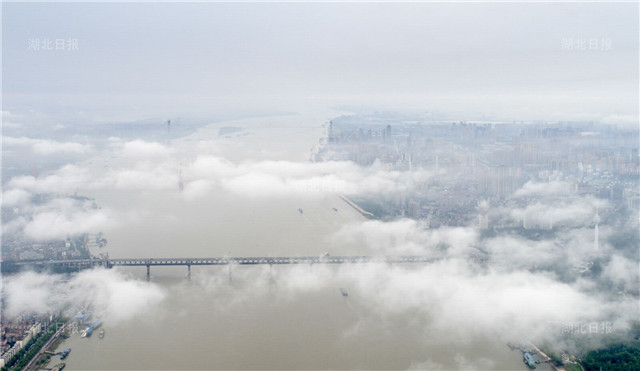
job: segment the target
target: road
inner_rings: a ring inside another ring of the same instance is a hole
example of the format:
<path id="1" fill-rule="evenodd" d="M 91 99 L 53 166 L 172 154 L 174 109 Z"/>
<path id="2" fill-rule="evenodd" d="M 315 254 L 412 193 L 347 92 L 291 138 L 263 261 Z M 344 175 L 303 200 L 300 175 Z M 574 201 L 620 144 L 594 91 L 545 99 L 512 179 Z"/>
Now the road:
<path id="1" fill-rule="evenodd" d="M 45 351 L 55 342 L 58 337 L 62 335 L 67 326 L 67 323 L 65 323 L 57 330 L 41 348 L 38 352 L 30 361 L 24 368 L 25 371 L 35 371 L 37 367 L 39 361 L 44 354 Z"/>

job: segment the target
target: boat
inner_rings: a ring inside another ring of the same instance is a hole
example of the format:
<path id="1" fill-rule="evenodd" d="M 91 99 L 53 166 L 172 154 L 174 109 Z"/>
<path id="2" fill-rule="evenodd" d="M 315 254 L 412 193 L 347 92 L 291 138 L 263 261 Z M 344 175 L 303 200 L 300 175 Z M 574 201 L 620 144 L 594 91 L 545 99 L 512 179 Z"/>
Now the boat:
<path id="1" fill-rule="evenodd" d="M 303 210 L 304 209 L 300 208 L 298 210 L 300 214 L 303 214 Z"/>
<path id="2" fill-rule="evenodd" d="M 85 329 L 81 331 L 81 337 L 87 337 L 87 330 L 89 329 Z"/>
<path id="3" fill-rule="evenodd" d="M 531 369 L 536 369 L 536 363 L 529 352 L 525 352 L 523 356 L 523 362 Z"/>
<path id="4" fill-rule="evenodd" d="M 60 371 L 64 369 L 66 365 L 65 363 L 60 363 L 56 365 L 50 370 L 53 371 Z"/>
<path id="5" fill-rule="evenodd" d="M 340 291 L 343 297 L 347 297 L 348 296 L 348 292 L 343 288 L 340 288 Z"/>
<path id="6" fill-rule="evenodd" d="M 68 348 L 66 349 L 61 353 L 60 358 L 62 360 L 63 360 L 68 356 L 71 351 L 71 350 L 72 349 Z"/>
<path id="7" fill-rule="evenodd" d="M 103 330 L 102 328 L 99 333 L 99 338 L 102 338 L 100 339 L 104 338 L 105 332 L 104 328 Z"/>
<path id="8" fill-rule="evenodd" d="M 88 337 L 90 337 L 95 329 L 96 329 L 101 326 L 102 322 L 100 319 L 97 319 L 97 320 L 88 324 L 90 326 L 84 331 L 86 332 L 85 336 Z"/>

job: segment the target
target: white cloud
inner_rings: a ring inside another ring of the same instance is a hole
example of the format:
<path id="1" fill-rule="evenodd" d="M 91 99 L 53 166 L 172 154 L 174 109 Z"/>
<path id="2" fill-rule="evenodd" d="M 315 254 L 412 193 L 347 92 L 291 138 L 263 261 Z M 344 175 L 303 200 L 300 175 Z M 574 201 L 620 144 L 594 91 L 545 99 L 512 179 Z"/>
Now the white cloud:
<path id="1" fill-rule="evenodd" d="M 72 142 L 59 142 L 51 140 L 29 138 L 25 137 L 14 138 L 12 137 L 3 137 L 3 145 L 8 147 L 21 146 L 28 146 L 35 154 L 43 156 L 57 154 L 84 154 L 89 153 L 92 147 L 89 145 Z"/>
<path id="2" fill-rule="evenodd" d="M 560 338 L 563 324 L 604 320 L 614 322 L 622 328 L 633 316 L 633 301 L 625 300 L 613 303 L 607 298 L 581 291 L 580 285 L 558 282 L 552 274 L 522 270 L 509 272 L 493 270 L 480 271 L 461 259 L 445 259 L 427 265 L 371 264 L 334 266 L 314 266 L 312 270 L 305 266 L 280 267 L 270 274 L 269 269 L 234 270 L 234 289 L 230 291 L 228 283 L 222 276 L 202 274 L 196 281 L 203 289 L 221 295 L 214 310 L 232 310 L 235 305 L 252 305 L 254 300 L 263 300 L 271 281 L 275 282 L 278 289 L 276 295 L 268 300 L 296 300 L 300 297 L 331 288 L 345 287 L 351 296 L 356 297 L 366 311 L 366 316 L 377 323 L 409 316 L 429 339 L 437 338 L 441 344 L 456 343 L 462 339 L 477 336 L 497 337 L 506 342 L 525 337 L 535 342 Z M 357 326 L 344 332 L 351 335 L 359 330 Z M 484 364 L 485 360 L 477 359 L 469 362 Z"/>
<path id="3" fill-rule="evenodd" d="M 3 279 L 3 289 L 6 302 L 6 308 L 4 314 L 10 317 L 18 315 L 23 312 L 32 313 L 45 313 L 55 306 L 52 288 L 59 281 L 58 277 L 39 274 L 32 272 L 26 272 L 15 276 L 11 276 Z"/>
<path id="4" fill-rule="evenodd" d="M 79 189 L 84 189 L 92 187 L 96 185 L 96 179 L 94 179 L 86 168 L 76 165 L 66 165 L 61 168 L 49 174 L 43 175 L 39 177 L 27 176 L 17 176 L 12 178 L 7 184 L 7 188 L 28 190 L 34 193 L 47 193 L 51 192 L 58 193 L 74 193 Z"/>
<path id="5" fill-rule="evenodd" d="M 348 241 L 354 245 L 365 245 L 380 254 L 397 255 L 424 255 L 443 256 L 447 250 L 449 254 L 459 254 L 469 249 L 477 240 L 477 233 L 473 228 L 447 227 L 436 229 L 427 229 L 413 219 L 402 219 L 390 222 L 368 221 L 346 225 L 336 232 L 333 238 L 339 240 Z"/>
<path id="6" fill-rule="evenodd" d="M 559 258 L 564 256 L 562 249 L 553 241 L 533 241 L 513 236 L 500 236 L 495 238 L 488 240 L 485 245 L 490 254 L 491 264 L 495 269 L 510 271 L 529 269 L 534 266 L 548 266 L 558 264 Z"/>
<path id="7" fill-rule="evenodd" d="M 119 322 L 141 315 L 145 315 L 159 303 L 163 300 L 166 294 L 158 285 L 134 279 L 128 278 L 118 271 L 101 269 L 81 271 L 69 284 L 69 289 L 73 293 L 76 300 L 88 299 L 92 305 L 94 311 L 109 321 Z"/>
<path id="8" fill-rule="evenodd" d="M 258 160 L 235 163 L 223 157 L 208 155 L 198 155 L 189 160 L 189 150 L 172 148 L 159 143 L 136 140 L 123 143 L 115 139 L 110 146 L 114 152 L 121 151 L 122 156 L 114 156 L 107 170 L 91 168 L 91 162 L 68 165 L 41 177 L 17 176 L 8 181 L 8 188 L 22 189 L 35 193 L 55 192 L 66 193 L 84 192 L 88 190 L 103 189 L 133 190 L 142 191 L 178 190 L 178 183 L 182 181 L 185 199 L 190 200 L 205 196 L 209 192 L 226 192 L 244 197 L 287 197 L 293 194 L 308 197 L 316 197 L 328 194 L 356 194 L 379 195 L 383 194 L 406 195 L 421 189 L 431 176 L 429 172 L 418 170 L 410 173 L 387 170 L 385 165 L 380 163 L 364 168 L 348 161 L 307 162 Z"/>
<path id="9" fill-rule="evenodd" d="M 95 315 L 113 323 L 128 320 L 137 316 L 146 315 L 165 298 L 165 292 L 158 285 L 128 278 L 122 273 L 115 270 L 94 269 L 83 271 L 75 275 L 71 276 L 69 280 L 61 280 L 60 276 L 26 272 L 5 279 L 4 284 L 5 295 L 7 305 L 5 314 L 10 317 L 23 313 L 45 313 L 55 310 L 61 310 L 68 311 L 67 315 L 72 315 L 85 304 L 90 304 Z"/>
<path id="10" fill-rule="evenodd" d="M 190 182 L 184 186 L 183 193 L 184 197 L 188 200 L 193 200 L 198 199 L 204 197 L 209 194 L 213 191 L 215 187 L 215 183 L 213 181 L 205 180 L 196 180 L 191 182 Z"/>
<path id="11" fill-rule="evenodd" d="M 576 227 L 592 225 L 596 213 L 607 206 L 607 201 L 588 197 L 574 197 L 572 198 L 559 198 L 539 199 L 534 203 L 526 205 L 524 208 L 516 208 L 509 210 L 510 217 L 514 220 L 525 223 L 528 226 L 539 226 L 543 227 L 554 226 Z"/>
<path id="12" fill-rule="evenodd" d="M 63 196 L 50 197 L 37 204 L 24 204 L 19 209 L 19 214 L 11 220 L 3 222 L 3 232 L 8 233 L 20 233 L 27 239 L 40 241 L 65 238 L 70 235 L 75 235 L 83 233 L 94 233 L 107 230 L 115 225 L 120 218 L 116 218 L 108 208 L 98 208 L 94 206 L 92 201 L 83 201 Z M 6 192 L 12 194 L 21 191 L 14 189 Z"/>
<path id="13" fill-rule="evenodd" d="M 612 256 L 610 261 L 604 268 L 602 274 L 604 278 L 611 280 L 612 283 L 618 287 L 622 287 L 628 290 L 637 290 L 640 285 L 640 265 L 636 262 L 631 261 L 617 254 Z"/>
<path id="14" fill-rule="evenodd" d="M 21 205 L 25 204 L 29 202 L 31 198 L 31 194 L 29 192 L 22 189 L 10 189 L 2 192 L 2 207 L 12 207 Z"/>
<path id="15" fill-rule="evenodd" d="M 135 140 L 124 143 L 122 147 L 122 154 L 126 157 L 138 160 L 142 159 L 165 158 L 171 155 L 174 151 L 174 150 L 159 143 L 155 142 L 149 142 L 141 140 Z"/>
<path id="16" fill-rule="evenodd" d="M 521 188 L 516 191 L 515 197 L 541 197 L 555 195 L 568 195 L 572 193 L 572 186 L 570 183 L 562 181 L 556 181 L 540 183 L 529 181 Z"/>
<path id="17" fill-rule="evenodd" d="M 32 219 L 24 226 L 23 230 L 25 237 L 35 240 L 47 240 L 64 238 L 69 235 L 75 235 L 83 233 L 94 233 L 108 228 L 113 224 L 112 220 L 104 210 L 77 211 L 62 213 L 57 210 L 39 212 L 34 215 Z"/>

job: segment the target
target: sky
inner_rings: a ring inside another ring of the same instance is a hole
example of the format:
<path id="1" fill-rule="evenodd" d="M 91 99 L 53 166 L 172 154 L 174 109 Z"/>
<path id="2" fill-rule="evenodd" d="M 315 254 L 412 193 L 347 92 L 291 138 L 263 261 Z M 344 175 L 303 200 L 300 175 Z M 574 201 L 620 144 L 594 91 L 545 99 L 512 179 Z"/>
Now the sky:
<path id="1" fill-rule="evenodd" d="M 215 3 L 162 3 L 3 3 L 3 106 L 8 111 L 31 109 L 72 112 L 83 110 L 128 110 L 189 113 L 213 111 L 227 107 L 292 109 L 309 104 L 332 105 L 363 105 L 459 112 L 473 119 L 480 115 L 510 119 L 578 119 L 638 122 L 638 3 Z M 47 39 L 77 40 L 77 49 L 67 45 L 59 50 L 33 50 L 35 38 L 40 46 Z"/>

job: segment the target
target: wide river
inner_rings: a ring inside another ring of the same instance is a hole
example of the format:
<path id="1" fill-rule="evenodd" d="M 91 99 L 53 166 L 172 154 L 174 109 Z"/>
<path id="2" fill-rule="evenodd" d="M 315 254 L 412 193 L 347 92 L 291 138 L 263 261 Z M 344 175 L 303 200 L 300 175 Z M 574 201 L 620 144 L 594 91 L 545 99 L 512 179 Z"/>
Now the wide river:
<path id="1" fill-rule="evenodd" d="M 431 320 L 418 312 L 382 312 L 370 298 L 370 292 L 350 278 L 349 270 L 361 268 L 348 267 L 306 266 L 273 266 L 221 267 L 192 267 L 191 280 L 187 279 L 187 267 L 151 267 L 151 281 L 146 283 L 144 268 L 117 268 L 126 278 L 161 290 L 165 296 L 150 308 L 121 320 L 104 320 L 105 337 L 82 338 L 75 333 L 57 349 L 73 348 L 65 363 L 68 370 L 235 369 L 482 369 L 526 370 L 520 351 L 510 351 L 504 342 L 487 335 L 444 341 L 442 334 L 426 331 L 423 325 Z M 330 115 L 296 116 L 262 118 L 211 124 L 184 138 L 175 138 L 164 146 L 173 149 L 172 155 L 179 158 L 174 189 L 159 188 L 148 190 L 89 188 L 80 192 L 96 198 L 97 204 L 123 218 L 104 231 L 108 241 L 106 249 L 111 257 L 296 256 L 372 254 L 372 249 L 365 244 L 334 237 L 343 226 L 365 222 L 365 218 L 334 194 L 306 196 L 302 194 L 280 195 L 276 197 L 251 197 L 238 192 L 220 191 L 193 198 L 186 197 L 177 184 L 181 176 L 187 184 L 190 175 L 179 170 L 202 153 L 224 158 L 237 165 L 247 161 L 282 160 L 305 162 L 326 132 L 325 125 Z M 117 152 L 104 154 L 83 163 L 97 174 L 129 166 L 129 160 Z M 60 362 L 55 358 L 49 365 Z M 342 296 L 341 288 L 349 295 Z"/>

